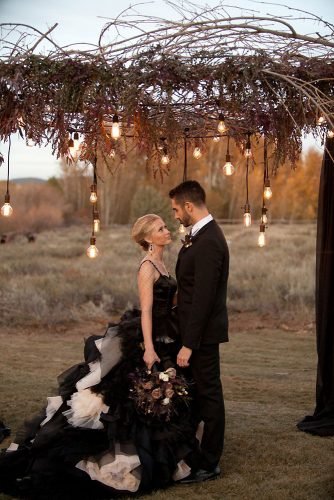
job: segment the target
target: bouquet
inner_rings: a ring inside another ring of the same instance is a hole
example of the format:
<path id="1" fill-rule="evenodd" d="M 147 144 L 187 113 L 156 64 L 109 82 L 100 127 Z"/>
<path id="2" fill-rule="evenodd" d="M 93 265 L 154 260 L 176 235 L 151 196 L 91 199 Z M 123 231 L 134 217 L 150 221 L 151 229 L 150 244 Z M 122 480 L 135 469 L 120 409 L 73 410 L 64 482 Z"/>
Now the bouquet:
<path id="1" fill-rule="evenodd" d="M 171 367 L 164 371 L 154 371 L 150 372 L 138 371 L 134 374 L 129 375 L 131 383 L 130 386 L 130 398 L 134 400 L 137 412 L 157 420 L 168 422 L 174 415 L 178 415 L 183 405 L 188 406 L 191 398 L 189 394 L 189 384 L 182 375 L 178 375 L 175 369 Z"/>

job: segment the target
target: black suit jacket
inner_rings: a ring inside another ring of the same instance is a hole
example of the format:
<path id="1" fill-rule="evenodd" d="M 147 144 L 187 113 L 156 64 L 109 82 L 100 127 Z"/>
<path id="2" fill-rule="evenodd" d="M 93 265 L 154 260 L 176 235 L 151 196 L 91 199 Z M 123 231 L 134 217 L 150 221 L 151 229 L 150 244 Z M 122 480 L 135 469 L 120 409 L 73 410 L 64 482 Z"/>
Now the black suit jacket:
<path id="1" fill-rule="evenodd" d="M 192 349 L 198 349 L 201 344 L 214 344 L 228 341 L 228 319 L 226 303 L 227 293 L 227 285 L 229 269 L 229 250 L 223 233 L 216 222 L 212 220 L 207 224 L 193 237 L 191 246 L 187 248 L 181 247 L 176 266 L 176 274 L 178 285 L 178 311 L 180 332 L 183 345 Z"/>

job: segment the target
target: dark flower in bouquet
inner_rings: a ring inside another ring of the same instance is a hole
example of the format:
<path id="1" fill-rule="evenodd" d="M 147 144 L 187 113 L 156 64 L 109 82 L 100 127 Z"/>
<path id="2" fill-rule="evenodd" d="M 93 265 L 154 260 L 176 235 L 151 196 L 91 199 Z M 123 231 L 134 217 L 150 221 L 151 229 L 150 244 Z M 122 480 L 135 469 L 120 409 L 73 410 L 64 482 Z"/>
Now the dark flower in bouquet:
<path id="1" fill-rule="evenodd" d="M 131 384 L 130 387 L 130 398 L 134 400 L 135 405 L 137 412 L 157 420 L 167 422 L 171 420 L 173 416 L 178 415 L 183 405 L 188 406 L 190 401 L 189 388 L 189 384 L 183 376 L 178 374 L 174 368 L 169 368 L 164 371 L 157 371 L 153 372 L 141 371 L 129 375 Z"/>

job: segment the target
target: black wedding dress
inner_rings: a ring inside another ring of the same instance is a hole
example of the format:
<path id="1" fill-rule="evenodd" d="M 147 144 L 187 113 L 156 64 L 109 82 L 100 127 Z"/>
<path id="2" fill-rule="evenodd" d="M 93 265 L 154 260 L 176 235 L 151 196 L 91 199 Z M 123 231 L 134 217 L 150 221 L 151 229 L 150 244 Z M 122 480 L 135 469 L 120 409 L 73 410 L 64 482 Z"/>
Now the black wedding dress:
<path id="1" fill-rule="evenodd" d="M 135 495 L 166 487 L 189 474 L 190 470 L 183 459 L 196 447 L 197 441 L 194 435 L 190 404 L 180 404 L 169 421 L 141 413 L 131 395 L 131 375 L 144 369 L 140 315 L 138 309 L 125 312 L 118 324 L 110 324 L 103 336 L 91 336 L 85 341 L 84 356 L 85 361 L 70 368 L 58 377 L 59 387 L 58 396 L 48 397 L 48 404 L 39 415 L 26 422 L 18 432 L 14 442 L 0 454 L 0 491 L 16 497 L 31 499 L 88 499 L 93 500 Z M 176 281 L 170 276 L 160 275 L 153 287 L 153 336 L 156 351 L 161 360 L 159 372 L 175 367 L 176 354 L 179 348 L 176 323 L 172 308 L 172 301 L 176 288 Z"/>

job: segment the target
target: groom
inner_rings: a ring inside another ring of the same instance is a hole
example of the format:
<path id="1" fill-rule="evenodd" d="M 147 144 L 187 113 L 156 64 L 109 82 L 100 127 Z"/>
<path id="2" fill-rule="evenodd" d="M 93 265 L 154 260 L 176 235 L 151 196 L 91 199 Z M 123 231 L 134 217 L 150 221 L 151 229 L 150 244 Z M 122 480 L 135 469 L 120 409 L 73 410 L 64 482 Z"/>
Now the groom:
<path id="1" fill-rule="evenodd" d="M 186 227 L 192 226 L 190 237 L 186 238 L 184 244 L 179 253 L 176 269 L 178 288 L 178 313 L 182 347 L 177 356 L 177 364 L 181 367 L 189 367 L 195 383 L 195 417 L 197 422 L 204 421 L 204 427 L 200 448 L 197 454 L 189 459 L 192 470 L 191 475 L 179 482 L 186 483 L 193 483 L 215 478 L 220 474 L 219 461 L 223 450 L 225 421 L 224 403 L 220 375 L 219 343 L 228 341 L 228 320 L 226 304 L 227 286 L 229 267 L 229 251 L 224 235 L 205 205 L 205 191 L 198 182 L 189 180 L 182 183 L 169 192 L 175 218 Z"/>

